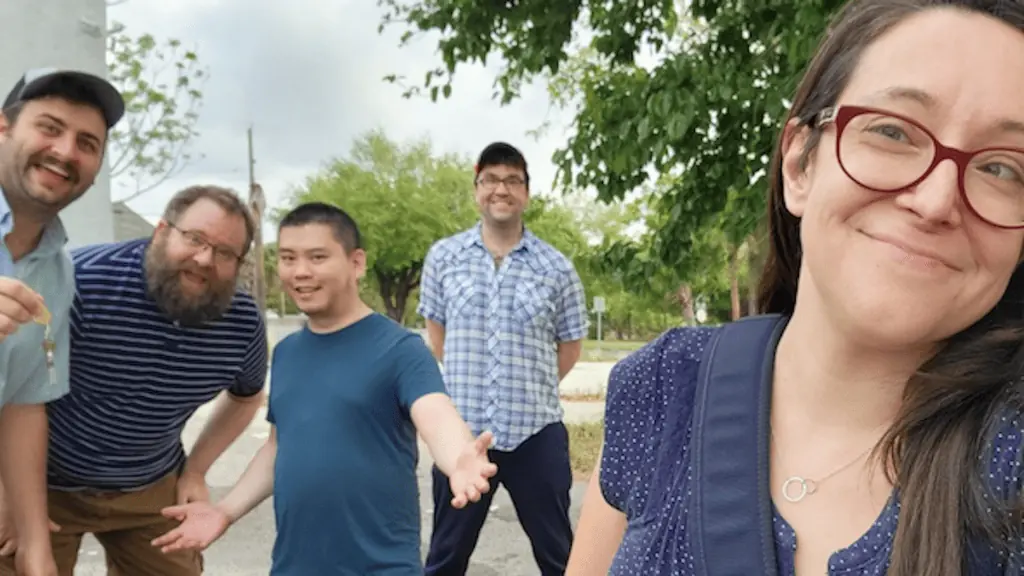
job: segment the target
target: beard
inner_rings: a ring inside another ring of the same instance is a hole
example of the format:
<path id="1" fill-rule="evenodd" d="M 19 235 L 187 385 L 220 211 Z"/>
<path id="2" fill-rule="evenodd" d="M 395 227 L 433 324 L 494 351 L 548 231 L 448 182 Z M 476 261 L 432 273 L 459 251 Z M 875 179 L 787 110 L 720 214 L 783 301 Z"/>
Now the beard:
<path id="1" fill-rule="evenodd" d="M 6 142 L 0 145 L 0 182 L 8 196 L 8 201 L 31 213 L 52 217 L 83 195 L 93 181 L 84 179 L 74 163 L 61 161 L 44 150 L 33 153 L 27 152 L 22 144 L 10 137 Z M 36 192 L 31 181 L 31 172 L 35 169 L 43 169 L 48 166 L 65 173 L 67 185 L 72 189 L 62 197 L 46 198 L 46 192 Z"/>
<path id="2" fill-rule="evenodd" d="M 184 326 L 197 327 L 222 317 L 231 306 L 237 288 L 237 278 L 227 281 L 211 278 L 211 275 L 188 263 L 174 263 L 167 257 L 163 238 L 154 238 L 145 253 L 145 272 L 148 294 L 168 317 Z M 206 279 L 207 289 L 197 295 L 189 294 L 182 285 L 181 275 L 182 271 L 188 271 Z"/>

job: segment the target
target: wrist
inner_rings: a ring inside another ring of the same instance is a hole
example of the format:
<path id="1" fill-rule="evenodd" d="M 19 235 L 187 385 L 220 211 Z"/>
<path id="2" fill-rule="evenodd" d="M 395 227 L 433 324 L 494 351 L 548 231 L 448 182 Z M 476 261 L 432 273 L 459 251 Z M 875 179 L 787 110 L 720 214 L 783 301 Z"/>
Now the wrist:
<path id="1" fill-rule="evenodd" d="M 205 479 L 208 469 L 203 469 L 200 467 L 193 466 L 192 464 L 187 462 L 181 471 L 180 476 L 193 476 Z"/>
<path id="2" fill-rule="evenodd" d="M 237 506 L 232 504 L 229 498 L 225 498 L 213 506 L 219 511 L 224 514 L 227 519 L 229 525 L 233 525 L 246 513 Z"/>
<path id="3" fill-rule="evenodd" d="M 37 526 L 32 526 L 27 529 L 18 528 L 19 548 L 23 548 L 27 550 L 50 551 L 52 547 L 49 525 L 48 521 L 43 523 L 41 527 Z"/>

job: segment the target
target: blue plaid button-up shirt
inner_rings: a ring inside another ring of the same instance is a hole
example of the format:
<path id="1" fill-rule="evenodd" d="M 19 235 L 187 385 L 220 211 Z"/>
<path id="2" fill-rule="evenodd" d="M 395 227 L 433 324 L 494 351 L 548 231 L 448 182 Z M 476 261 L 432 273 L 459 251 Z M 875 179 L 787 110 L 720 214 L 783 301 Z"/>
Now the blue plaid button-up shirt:
<path id="1" fill-rule="evenodd" d="M 563 414 L 559 398 L 557 343 L 584 339 L 589 327 L 583 286 L 570 259 L 526 230 L 520 243 L 503 259 L 498 269 L 483 243 L 479 226 L 435 243 L 427 254 L 421 279 L 418 314 L 445 327 L 443 370 L 447 389 L 460 413 L 476 435 L 488 429 L 494 433 L 496 450 L 511 451 L 548 424 L 561 421 Z"/>

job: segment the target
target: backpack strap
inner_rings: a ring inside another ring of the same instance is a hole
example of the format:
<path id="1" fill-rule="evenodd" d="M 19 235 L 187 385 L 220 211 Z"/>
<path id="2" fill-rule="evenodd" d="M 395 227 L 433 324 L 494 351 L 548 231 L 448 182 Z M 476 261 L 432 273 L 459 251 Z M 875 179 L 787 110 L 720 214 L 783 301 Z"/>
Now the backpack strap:
<path id="1" fill-rule="evenodd" d="M 694 473 L 693 511 L 694 519 L 690 526 L 696 573 L 700 576 L 738 576 L 775 575 L 777 571 L 773 527 L 773 511 L 769 483 L 769 413 L 775 347 L 788 318 L 776 314 L 745 318 L 721 327 L 708 344 L 698 377 L 692 437 L 690 447 Z"/>
<path id="2" fill-rule="evenodd" d="M 694 518 L 688 525 L 696 576 L 773 576 L 777 574 L 773 522 L 773 510 L 769 484 L 769 438 L 771 389 L 775 348 L 788 318 L 776 314 L 744 318 L 721 327 L 708 343 L 699 372 L 690 449 L 694 479 L 691 509 Z M 966 547 L 967 573 L 973 576 L 998 575 L 999 556 L 979 538 L 971 538 Z"/>

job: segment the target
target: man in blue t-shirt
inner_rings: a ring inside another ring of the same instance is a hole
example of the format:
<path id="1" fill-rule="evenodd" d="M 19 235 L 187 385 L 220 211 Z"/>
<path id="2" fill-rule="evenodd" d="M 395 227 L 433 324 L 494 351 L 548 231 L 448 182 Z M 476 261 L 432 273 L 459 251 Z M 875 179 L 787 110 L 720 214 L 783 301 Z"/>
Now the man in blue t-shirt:
<path id="1" fill-rule="evenodd" d="M 200 502 L 167 508 L 164 514 L 181 521 L 181 525 L 153 542 L 165 551 L 206 548 L 240 518 L 273 494 L 277 529 L 271 572 L 273 576 L 345 575 L 418 576 L 423 572 L 420 550 L 420 518 L 416 472 L 418 434 L 423 437 L 437 465 L 450 479 L 453 506 L 459 509 L 488 491 L 497 467 L 486 458 L 492 435 L 487 431 L 475 439 L 446 394 L 440 370 L 422 338 L 372 310 L 358 296 L 358 279 L 365 273 L 366 259 L 355 222 L 342 210 L 319 202 L 298 206 L 281 220 L 279 232 L 279 274 L 284 287 L 308 318 L 307 325 L 278 344 L 273 353 L 268 419 L 272 425 L 270 436 L 233 489 L 219 504 Z"/>

